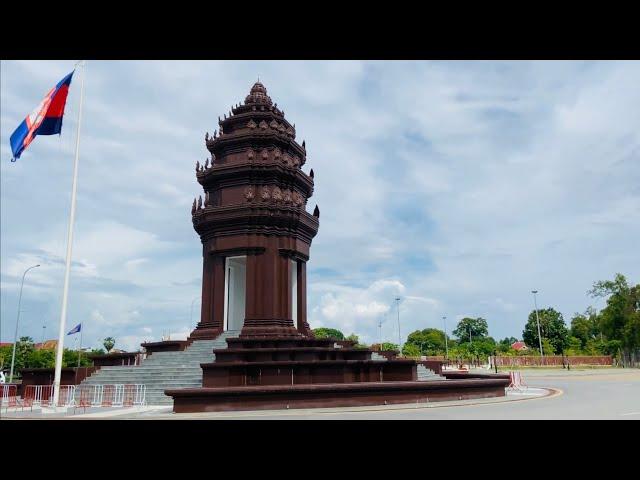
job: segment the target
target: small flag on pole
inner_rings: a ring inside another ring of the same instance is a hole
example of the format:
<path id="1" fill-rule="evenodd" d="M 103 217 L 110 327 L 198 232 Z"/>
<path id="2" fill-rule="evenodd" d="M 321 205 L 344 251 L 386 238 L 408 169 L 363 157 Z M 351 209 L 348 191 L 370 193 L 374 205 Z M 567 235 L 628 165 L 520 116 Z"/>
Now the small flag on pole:
<path id="1" fill-rule="evenodd" d="M 70 331 L 66 334 L 69 335 L 70 335 L 81 332 L 81 326 L 82 324 L 80 323 Z"/>
<path id="2" fill-rule="evenodd" d="M 52 135 L 61 133 L 63 116 L 70 84 L 74 71 L 66 76 L 54 87 L 50 90 L 37 108 L 29 115 L 23 121 L 13 133 L 10 138 L 10 142 L 13 155 L 12 162 L 16 161 L 37 135 Z"/>

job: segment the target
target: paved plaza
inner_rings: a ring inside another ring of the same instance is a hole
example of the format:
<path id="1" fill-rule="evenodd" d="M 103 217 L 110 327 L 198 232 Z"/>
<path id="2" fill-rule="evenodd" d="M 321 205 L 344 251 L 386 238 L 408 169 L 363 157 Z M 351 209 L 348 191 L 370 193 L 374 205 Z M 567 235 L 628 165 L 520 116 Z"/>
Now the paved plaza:
<path id="1" fill-rule="evenodd" d="M 524 379 L 529 388 L 523 392 L 515 392 L 504 398 L 477 400 L 442 402 L 429 404 L 320 409 L 305 409 L 282 411 L 223 412 L 215 413 L 175 414 L 167 406 L 151 406 L 125 409 L 121 408 L 76 410 L 63 415 L 43 414 L 37 410 L 33 412 L 2 412 L 2 419 L 34 419 L 38 418 L 59 419 L 152 419 L 156 420 L 205 419 L 234 419 L 320 420 L 324 419 L 403 420 L 458 419 L 599 419 L 640 420 L 640 369 L 600 369 L 580 370 L 523 370 Z"/>

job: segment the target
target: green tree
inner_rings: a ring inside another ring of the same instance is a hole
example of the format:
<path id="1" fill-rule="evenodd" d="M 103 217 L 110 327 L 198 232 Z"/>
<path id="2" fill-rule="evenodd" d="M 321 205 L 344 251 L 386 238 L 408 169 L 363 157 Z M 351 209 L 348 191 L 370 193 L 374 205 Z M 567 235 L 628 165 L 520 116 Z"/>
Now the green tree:
<path id="1" fill-rule="evenodd" d="M 622 349 L 631 352 L 640 348 L 640 284 L 630 287 L 624 275 L 617 273 L 613 281 L 599 281 L 594 283 L 593 288 L 587 293 L 594 297 L 607 297 L 607 305 L 598 316 L 598 326 L 608 341 L 618 341 Z M 610 346 L 615 349 L 616 344 Z"/>
<path id="2" fill-rule="evenodd" d="M 103 342 L 103 345 L 108 353 L 112 350 L 115 344 L 115 339 L 112 337 L 106 337 Z"/>
<path id="3" fill-rule="evenodd" d="M 482 337 L 475 340 L 472 339 L 472 344 L 476 356 L 483 360 L 487 357 L 493 355 L 497 349 L 497 345 L 495 341 L 492 337 Z"/>
<path id="4" fill-rule="evenodd" d="M 25 363 L 25 368 L 55 368 L 56 349 L 41 349 L 31 351 Z"/>
<path id="5" fill-rule="evenodd" d="M 27 366 L 29 357 L 34 350 L 34 342 L 32 338 L 27 336 L 28 337 L 21 337 L 17 343 L 16 348 L 14 368 L 14 372 L 16 372 L 20 369 L 24 368 L 28 368 Z M 9 365 L 11 362 L 11 355 L 8 359 Z"/>
<path id="6" fill-rule="evenodd" d="M 542 347 L 544 355 L 547 356 L 555 355 L 557 353 L 553 344 L 550 339 L 542 337 Z"/>
<path id="7" fill-rule="evenodd" d="M 340 340 L 345 340 L 344 334 L 340 331 L 336 329 L 330 328 L 321 327 L 312 330 L 316 338 L 334 338 Z"/>
<path id="8" fill-rule="evenodd" d="M 382 347 L 382 351 L 399 351 L 399 346 L 396 344 L 388 342 L 383 342 Z"/>
<path id="9" fill-rule="evenodd" d="M 511 345 L 516 342 L 519 341 L 514 337 L 505 337 L 505 338 L 501 340 L 496 344 L 496 348 L 499 353 L 505 353 L 503 354 L 509 353 L 511 349 L 512 351 Z"/>
<path id="10" fill-rule="evenodd" d="M 405 345 L 410 344 L 416 346 L 421 354 L 429 356 L 443 355 L 446 351 L 445 336 L 444 332 L 438 329 L 432 328 L 428 328 L 423 330 L 417 330 L 409 334 Z"/>
<path id="11" fill-rule="evenodd" d="M 477 338 L 480 338 L 488 336 L 488 325 L 485 319 L 480 317 L 476 318 L 465 317 L 458 323 L 456 328 L 452 333 L 459 339 L 460 343 L 468 342 L 470 334 L 471 332 L 472 341 Z"/>
<path id="12" fill-rule="evenodd" d="M 567 347 L 565 351 L 565 355 L 581 355 L 583 352 L 583 347 L 581 339 L 577 337 L 573 336 L 568 337 Z"/>
<path id="13" fill-rule="evenodd" d="M 351 334 L 344 339 L 346 340 L 355 342 L 356 345 L 359 344 L 359 337 L 354 333 Z"/>
<path id="14" fill-rule="evenodd" d="M 10 368 L 11 358 L 12 357 L 13 345 L 9 345 L 0 347 L 0 369 Z"/>
<path id="15" fill-rule="evenodd" d="M 588 341 L 595 338 L 599 331 L 597 314 L 593 308 L 589 307 L 584 314 L 575 313 L 571 321 L 570 335 L 579 339 L 581 343 L 581 349 L 585 348 Z"/>
<path id="16" fill-rule="evenodd" d="M 80 366 L 91 366 L 93 363 L 89 357 L 87 352 L 80 353 L 76 350 L 71 350 L 65 349 L 63 353 L 63 367 L 78 367 L 78 357 L 80 354 Z"/>
<path id="17" fill-rule="evenodd" d="M 411 357 L 418 357 L 422 355 L 418 346 L 412 343 L 405 343 L 403 346 L 402 353 L 404 356 Z"/>
<path id="18" fill-rule="evenodd" d="M 550 343 L 550 348 L 556 353 L 563 352 L 566 346 L 569 334 L 561 313 L 552 308 L 538 310 L 541 334 L 543 342 L 543 351 L 546 355 L 544 344 L 544 338 L 548 339 Z M 531 349 L 535 349 L 539 348 L 539 344 L 537 324 L 536 311 L 532 311 L 530 314 L 522 335 L 524 341 Z"/>

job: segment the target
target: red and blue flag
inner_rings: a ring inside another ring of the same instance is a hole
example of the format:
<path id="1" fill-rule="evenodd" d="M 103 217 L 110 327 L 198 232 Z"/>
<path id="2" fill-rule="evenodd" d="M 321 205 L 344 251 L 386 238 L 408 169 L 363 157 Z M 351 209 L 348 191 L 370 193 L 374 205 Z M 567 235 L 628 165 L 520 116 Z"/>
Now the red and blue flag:
<path id="1" fill-rule="evenodd" d="M 37 108 L 29 115 L 25 119 L 18 127 L 10 137 L 10 142 L 13 155 L 12 162 L 15 162 L 37 135 L 52 135 L 61 133 L 63 116 L 69 89 L 74 71 L 66 76 L 54 87 L 50 90 Z"/>

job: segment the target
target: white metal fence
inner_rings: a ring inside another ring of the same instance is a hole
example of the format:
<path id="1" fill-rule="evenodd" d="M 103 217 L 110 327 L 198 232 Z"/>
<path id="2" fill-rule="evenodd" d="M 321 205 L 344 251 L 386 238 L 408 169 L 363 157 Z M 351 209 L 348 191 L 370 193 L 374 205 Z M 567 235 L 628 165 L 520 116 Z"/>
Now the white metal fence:
<path id="1" fill-rule="evenodd" d="M 143 384 L 93 384 L 91 385 L 81 385 L 76 394 L 76 405 L 83 407 L 110 407 L 133 406 L 141 406 L 146 405 L 146 386 Z"/>

